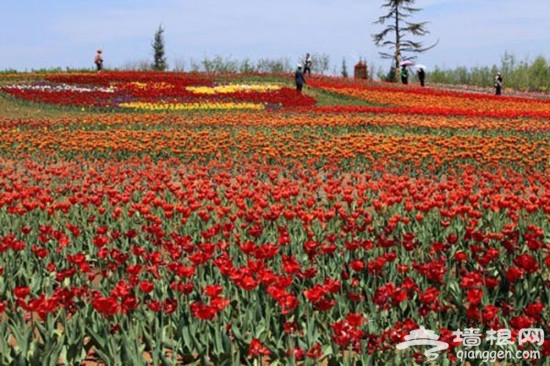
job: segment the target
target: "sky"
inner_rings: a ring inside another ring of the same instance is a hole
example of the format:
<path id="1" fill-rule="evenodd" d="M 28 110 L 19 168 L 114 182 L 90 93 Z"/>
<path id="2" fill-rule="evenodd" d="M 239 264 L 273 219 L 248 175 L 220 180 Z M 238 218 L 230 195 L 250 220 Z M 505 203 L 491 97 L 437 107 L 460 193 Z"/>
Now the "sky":
<path id="1" fill-rule="evenodd" d="M 69 0 L 1 0 L 2 18 L 0 29 L 0 70 L 12 69 L 26 71 L 48 68 L 93 68 L 93 59 L 98 48 L 103 49 L 104 67 L 120 68 L 142 62 L 153 62 L 152 40 L 159 25 L 164 29 L 166 55 L 169 67 L 191 68 L 191 64 L 219 56 L 227 60 L 285 59 L 294 64 L 303 60 L 305 53 L 329 56 L 330 72 L 339 73 L 344 59 L 350 69 L 360 59 L 376 69 L 389 69 L 392 61 L 380 58 L 379 53 L 392 50 L 375 46 L 371 36 L 384 28 L 374 22 L 387 11 L 380 6 L 387 0 Z M 425 22 L 430 34 L 416 39 L 427 45 L 439 41 L 436 47 L 418 56 L 417 61 L 431 68 L 451 69 L 459 66 L 476 67 L 499 65 L 505 53 L 513 54 L 518 60 L 531 61 L 540 55 L 550 61 L 550 35 L 548 23 L 548 0 L 416 0 L 415 6 L 421 9 L 409 19 L 414 22 Z"/>

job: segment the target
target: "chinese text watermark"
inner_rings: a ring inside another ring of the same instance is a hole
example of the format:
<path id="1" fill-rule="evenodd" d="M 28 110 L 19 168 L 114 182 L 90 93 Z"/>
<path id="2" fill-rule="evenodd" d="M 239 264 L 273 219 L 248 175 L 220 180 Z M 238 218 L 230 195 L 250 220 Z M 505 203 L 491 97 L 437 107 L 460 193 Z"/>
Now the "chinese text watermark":
<path id="1" fill-rule="evenodd" d="M 480 347 L 483 341 L 494 347 L 505 347 L 515 344 L 510 329 L 487 330 L 484 335 L 479 328 L 466 328 L 452 332 L 455 337 L 452 341 L 455 348 L 457 343 L 461 343 L 464 348 L 455 351 L 456 357 L 462 362 L 469 360 L 480 360 L 486 362 L 494 362 L 500 360 L 533 360 L 540 359 L 541 355 L 540 350 L 518 350 L 504 349 L 486 350 L 474 349 L 474 347 Z M 449 348 L 449 343 L 439 340 L 440 336 L 422 326 L 418 329 L 412 331 L 405 337 L 405 341 L 397 344 L 396 349 L 401 350 L 414 346 L 431 346 L 424 353 L 428 361 L 433 361 L 439 356 L 439 352 Z M 516 338 L 518 345 L 532 344 L 536 346 L 541 346 L 544 342 L 544 331 L 539 328 L 525 328 L 520 330 Z"/>

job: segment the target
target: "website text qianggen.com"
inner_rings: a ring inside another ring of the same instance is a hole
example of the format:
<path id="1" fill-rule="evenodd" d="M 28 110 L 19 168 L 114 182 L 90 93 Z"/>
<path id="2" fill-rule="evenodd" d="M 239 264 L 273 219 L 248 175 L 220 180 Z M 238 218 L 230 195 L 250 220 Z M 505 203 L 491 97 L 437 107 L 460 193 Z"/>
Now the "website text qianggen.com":
<path id="1" fill-rule="evenodd" d="M 526 350 L 522 351 L 520 350 L 516 351 L 508 350 L 486 350 L 488 351 L 475 350 L 460 350 L 456 352 L 457 358 L 462 362 L 469 360 L 481 360 L 485 362 L 493 362 L 505 360 L 536 360 L 541 358 L 540 351 L 536 350 Z"/>

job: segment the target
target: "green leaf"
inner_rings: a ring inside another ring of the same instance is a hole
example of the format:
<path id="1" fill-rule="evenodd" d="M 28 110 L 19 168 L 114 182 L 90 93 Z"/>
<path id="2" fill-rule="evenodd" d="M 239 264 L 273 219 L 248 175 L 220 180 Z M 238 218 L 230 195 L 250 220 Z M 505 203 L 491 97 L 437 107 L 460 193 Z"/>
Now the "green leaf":
<path id="1" fill-rule="evenodd" d="M 90 327 L 85 327 L 87 328 L 86 330 L 88 334 L 89 334 L 91 338 L 91 342 L 95 347 L 100 349 L 104 349 L 107 341 Z"/>

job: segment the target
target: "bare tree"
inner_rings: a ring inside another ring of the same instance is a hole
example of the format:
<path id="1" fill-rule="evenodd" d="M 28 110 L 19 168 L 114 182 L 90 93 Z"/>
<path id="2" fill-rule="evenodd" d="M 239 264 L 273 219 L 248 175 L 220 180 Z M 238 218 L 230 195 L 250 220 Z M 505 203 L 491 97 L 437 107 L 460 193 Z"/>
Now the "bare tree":
<path id="1" fill-rule="evenodd" d="M 320 74 L 324 74 L 329 70 L 330 66 L 330 56 L 325 53 L 321 54 L 315 54 L 311 55 L 314 70 Z"/>
<path id="2" fill-rule="evenodd" d="M 372 37 L 376 45 L 380 47 L 388 47 L 394 51 L 393 53 L 379 52 L 382 57 L 394 60 L 395 74 L 397 75 L 402 60 L 410 60 L 416 58 L 416 55 L 403 55 L 406 54 L 415 54 L 424 52 L 436 46 L 438 41 L 428 47 L 424 47 L 422 43 L 406 37 L 410 36 L 421 37 L 429 34 L 425 27 L 427 22 L 414 23 L 407 20 L 412 14 L 422 10 L 413 6 L 416 0 L 388 0 L 381 6 L 388 9 L 388 13 L 380 17 L 374 24 L 388 25 L 379 33 L 373 34 Z"/>

